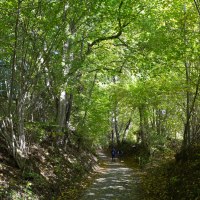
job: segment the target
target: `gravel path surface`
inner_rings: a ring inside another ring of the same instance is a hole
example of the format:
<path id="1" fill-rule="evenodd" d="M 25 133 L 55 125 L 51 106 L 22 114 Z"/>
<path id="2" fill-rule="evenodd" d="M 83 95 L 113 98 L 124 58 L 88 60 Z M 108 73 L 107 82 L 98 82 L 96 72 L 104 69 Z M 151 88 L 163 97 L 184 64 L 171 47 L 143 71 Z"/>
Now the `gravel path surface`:
<path id="1" fill-rule="evenodd" d="M 100 174 L 96 180 L 94 180 L 93 184 L 86 190 L 84 194 L 80 200 L 142 200 L 142 191 L 139 189 L 140 183 L 139 171 L 135 169 L 135 170 L 128 167 L 122 162 L 118 160 L 112 162 L 110 158 L 108 158 L 105 154 L 101 153 L 99 153 L 100 158 L 103 160 L 103 167 L 99 170 Z"/>

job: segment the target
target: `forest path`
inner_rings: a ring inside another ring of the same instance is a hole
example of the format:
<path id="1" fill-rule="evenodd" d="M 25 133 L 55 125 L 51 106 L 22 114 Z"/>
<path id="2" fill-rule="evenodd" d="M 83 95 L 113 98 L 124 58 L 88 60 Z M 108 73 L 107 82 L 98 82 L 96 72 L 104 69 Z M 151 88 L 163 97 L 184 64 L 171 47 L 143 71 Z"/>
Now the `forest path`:
<path id="1" fill-rule="evenodd" d="M 85 192 L 80 200 L 141 200 L 142 198 L 142 193 L 140 187 L 140 174 L 139 170 L 130 168 L 126 166 L 123 162 L 121 162 L 117 159 L 113 162 L 112 163 L 111 158 L 108 158 L 104 153 L 100 152 L 99 151 L 99 156 L 103 163 L 103 167 L 99 170 L 99 175 Z"/>

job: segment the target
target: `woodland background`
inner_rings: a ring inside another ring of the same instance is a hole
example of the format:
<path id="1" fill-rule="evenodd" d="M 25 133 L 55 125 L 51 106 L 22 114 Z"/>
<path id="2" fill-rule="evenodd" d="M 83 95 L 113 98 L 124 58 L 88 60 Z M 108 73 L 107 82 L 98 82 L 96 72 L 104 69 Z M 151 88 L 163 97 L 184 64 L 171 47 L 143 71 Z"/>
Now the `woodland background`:
<path id="1" fill-rule="evenodd" d="M 107 1 L 99 0 L 65 0 L 61 1 L 53 0 L 0 0 L 0 43 L 0 138 L 2 169 L 8 169 L 3 158 L 9 154 L 14 166 L 29 177 L 39 168 L 36 159 L 42 159 L 41 152 L 48 158 L 47 149 L 58 156 L 63 156 L 67 153 L 68 157 L 75 155 L 81 155 L 76 163 L 66 160 L 74 166 L 70 168 L 82 171 L 83 157 L 90 163 L 96 162 L 92 154 L 97 148 L 114 145 L 122 149 L 125 153 L 137 152 L 144 162 L 148 162 L 149 157 L 161 151 L 176 154 L 177 162 L 196 160 L 200 154 L 200 99 L 199 95 L 200 77 L 199 37 L 200 29 L 200 0 L 193 1 L 185 0 L 121 0 L 111 0 Z M 176 184 L 179 178 L 175 176 L 171 183 Z M 190 199 L 200 198 L 200 190 L 196 195 Z M 35 179 L 35 173 L 31 179 Z"/>

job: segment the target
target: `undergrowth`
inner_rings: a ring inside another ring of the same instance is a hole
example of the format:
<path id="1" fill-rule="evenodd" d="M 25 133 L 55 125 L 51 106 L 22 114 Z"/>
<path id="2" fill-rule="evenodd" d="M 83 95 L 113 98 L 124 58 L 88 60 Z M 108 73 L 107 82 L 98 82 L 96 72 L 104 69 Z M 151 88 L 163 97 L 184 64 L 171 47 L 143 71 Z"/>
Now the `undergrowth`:
<path id="1" fill-rule="evenodd" d="M 165 162 L 161 160 L 156 162 L 149 165 L 145 168 L 145 172 L 143 176 L 142 182 L 146 199 L 147 200 L 200 200 L 200 190 L 199 186 L 200 182 L 200 159 L 191 160 L 185 161 L 181 161 L 177 162 L 176 160 L 171 158 L 172 159 Z"/>

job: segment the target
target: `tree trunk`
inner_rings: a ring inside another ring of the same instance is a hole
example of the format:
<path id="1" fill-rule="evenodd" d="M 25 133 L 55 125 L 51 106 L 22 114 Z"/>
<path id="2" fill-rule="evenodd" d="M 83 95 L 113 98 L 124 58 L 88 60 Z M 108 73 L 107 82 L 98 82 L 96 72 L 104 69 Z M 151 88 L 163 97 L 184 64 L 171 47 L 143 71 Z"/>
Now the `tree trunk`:
<path id="1" fill-rule="evenodd" d="M 112 146 L 114 146 L 114 130 L 112 128 L 111 134 L 111 138 Z"/>
<path id="2" fill-rule="evenodd" d="M 161 111 L 162 110 L 158 109 L 156 111 L 156 126 L 157 134 L 160 135 L 161 133 L 161 122 L 162 124 L 161 119 Z"/>
<path id="3" fill-rule="evenodd" d="M 117 110 L 115 110 L 114 117 L 114 129 L 115 131 L 117 144 L 120 145 L 120 133 L 118 127 L 118 121 Z"/>
<path id="4" fill-rule="evenodd" d="M 70 131 L 71 131 L 69 126 L 71 113 L 72 106 L 73 100 L 73 96 L 71 93 L 70 96 L 68 98 L 66 107 L 65 114 L 64 119 L 65 117 L 65 122 L 63 128 L 65 127 L 67 130 L 64 131 L 64 135 L 62 141 L 63 139 L 62 143 L 63 141 L 63 147 L 65 148 L 67 143 L 69 139 L 69 135 Z"/>
<path id="5" fill-rule="evenodd" d="M 184 131 L 183 148 L 186 148 L 190 143 L 190 128 L 191 130 L 190 125 L 190 90 L 189 92 L 190 88 L 190 65 L 187 60 L 187 58 L 184 59 L 186 59 L 185 64 L 186 81 L 187 90 L 186 93 L 186 119 Z M 186 30 L 186 5 L 184 5 L 184 21 L 185 19 L 184 24 L 184 39 L 185 45 L 187 45 Z"/>
<path id="6" fill-rule="evenodd" d="M 17 150 L 16 159 L 17 163 L 20 168 L 24 168 L 24 162 L 27 156 L 28 151 L 27 153 L 26 141 L 26 137 L 24 129 L 24 117 L 25 99 L 25 94 L 20 94 L 20 95 L 17 107 L 17 114 L 18 118 L 17 127 Z"/>
<path id="7" fill-rule="evenodd" d="M 129 130 L 131 125 L 131 120 L 133 119 L 130 118 L 127 123 L 124 131 L 123 136 L 122 142 L 126 141 L 126 139 L 128 135 Z"/>
<path id="8" fill-rule="evenodd" d="M 64 87 L 60 94 L 60 98 L 58 104 L 58 111 L 57 115 L 58 119 L 58 123 L 61 129 L 64 130 L 64 128 L 68 129 L 64 131 L 64 135 L 62 139 L 61 140 L 63 144 L 64 149 L 65 148 L 69 134 L 70 130 L 69 129 L 69 125 L 72 107 L 73 100 L 73 96 L 71 93 L 68 98 L 68 94 L 66 92 L 68 81 L 65 81 L 67 82 L 63 85 Z M 67 41 L 63 43 L 62 62 L 65 63 L 64 66 L 63 72 L 65 76 L 67 76 L 73 65 L 74 58 L 74 54 L 72 51 L 72 39 L 67 39 Z M 75 35 L 76 28 L 74 20 L 72 19 L 69 24 L 69 27 L 67 31 L 65 32 L 70 32 L 72 36 L 74 33 Z M 66 13 L 68 8 L 68 3 L 67 3 L 64 9 L 65 14 Z M 64 16 L 63 20 L 66 20 Z"/>
<path id="9" fill-rule="evenodd" d="M 17 137 L 15 132 L 14 131 L 14 127 L 13 123 L 12 118 L 5 118 L 5 119 L 1 121 L 0 128 L 0 133 L 3 138 L 4 138 L 6 145 L 7 148 L 9 153 L 15 158 L 16 157 L 17 147 L 16 139 Z"/>
<path id="10" fill-rule="evenodd" d="M 66 108 L 66 124 L 68 128 L 69 125 L 70 119 L 72 107 L 73 99 L 73 94 L 70 94 L 68 100 L 68 102 Z"/>
<path id="11" fill-rule="evenodd" d="M 15 43 L 14 41 L 13 53 L 11 63 L 11 74 L 10 89 L 9 96 L 8 111 L 9 115 L 11 115 L 12 109 L 13 94 L 14 86 L 14 81 L 16 68 L 17 62 L 17 54 L 18 38 L 18 32 L 19 24 L 20 10 L 22 1 L 20 0 L 18 0 L 18 5 L 16 18 L 14 32 L 14 39 Z"/>
<path id="12" fill-rule="evenodd" d="M 147 134 L 148 124 L 148 120 L 146 116 L 145 115 L 145 107 L 146 106 L 142 105 L 139 107 L 140 123 L 140 132 L 139 134 L 141 139 L 141 143 L 143 144 L 147 144 Z"/>
<path id="13" fill-rule="evenodd" d="M 88 111 L 88 106 L 89 106 L 92 99 L 92 95 L 95 85 L 97 78 L 97 71 L 94 76 L 94 77 L 91 88 L 89 91 L 88 97 L 88 101 L 87 106 L 86 106 L 84 115 L 82 125 L 83 123 L 83 127 L 84 125 L 87 117 Z"/>
<path id="14" fill-rule="evenodd" d="M 66 127 L 66 111 L 67 103 L 67 99 L 66 95 L 67 96 L 65 91 L 61 91 L 60 97 L 59 99 L 58 114 L 58 125 L 62 128 Z"/>

